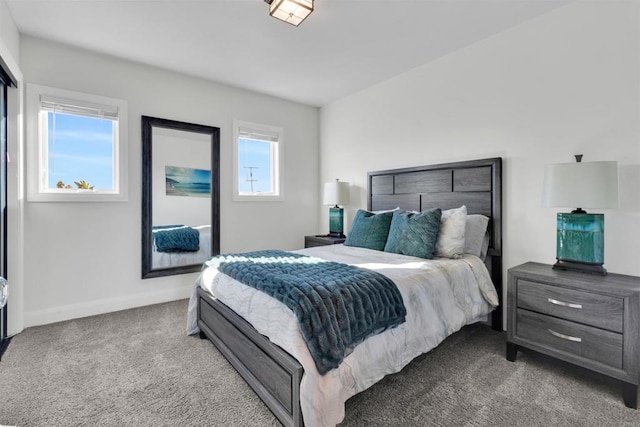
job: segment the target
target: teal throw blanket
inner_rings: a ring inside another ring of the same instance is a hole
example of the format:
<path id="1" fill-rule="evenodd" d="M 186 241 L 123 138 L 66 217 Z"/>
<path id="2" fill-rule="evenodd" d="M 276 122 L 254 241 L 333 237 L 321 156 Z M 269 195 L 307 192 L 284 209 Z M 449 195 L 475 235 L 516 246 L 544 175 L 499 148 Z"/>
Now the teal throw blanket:
<path id="1" fill-rule="evenodd" d="M 219 255 L 206 263 L 232 278 L 272 296 L 292 310 L 297 317 L 301 333 L 321 375 L 337 367 L 344 358 L 361 342 L 366 338 L 405 322 L 406 312 L 401 295 L 395 284 L 385 276 L 373 271 L 344 264 L 277 250 L 266 250 L 248 253 Z"/>
<path id="2" fill-rule="evenodd" d="M 164 226 L 156 226 L 152 227 L 152 232 L 157 252 L 166 252 L 170 253 L 181 252 L 194 252 L 199 250 L 199 233 L 196 229 L 183 225 L 168 225 Z"/>

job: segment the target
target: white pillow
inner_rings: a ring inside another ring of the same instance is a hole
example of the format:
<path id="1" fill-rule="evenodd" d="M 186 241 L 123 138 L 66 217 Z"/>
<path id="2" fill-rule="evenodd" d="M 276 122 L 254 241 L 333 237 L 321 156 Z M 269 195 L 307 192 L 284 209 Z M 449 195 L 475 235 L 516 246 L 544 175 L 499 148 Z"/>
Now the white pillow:
<path id="1" fill-rule="evenodd" d="M 486 256 L 489 240 L 489 234 L 487 233 L 487 229 L 489 221 L 489 218 L 483 215 L 476 214 L 467 215 L 466 222 L 464 253 L 471 254 L 484 259 Z"/>
<path id="2" fill-rule="evenodd" d="M 467 209 L 464 205 L 459 208 L 446 210 L 442 211 L 441 221 L 437 239 L 435 256 L 440 257 L 453 258 L 455 259 L 463 256 L 465 245 L 465 240 Z"/>
<path id="3" fill-rule="evenodd" d="M 370 211 L 368 212 L 371 212 L 375 214 L 385 213 L 389 212 L 393 212 L 401 209 L 399 208 L 401 207 L 396 207 L 396 208 L 384 210 L 380 210 Z"/>

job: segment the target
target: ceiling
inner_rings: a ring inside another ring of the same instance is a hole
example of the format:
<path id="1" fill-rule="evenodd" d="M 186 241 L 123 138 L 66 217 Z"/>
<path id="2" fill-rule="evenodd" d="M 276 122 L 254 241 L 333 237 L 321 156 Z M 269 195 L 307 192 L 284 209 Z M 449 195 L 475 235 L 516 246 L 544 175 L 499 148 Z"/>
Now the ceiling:
<path id="1" fill-rule="evenodd" d="M 270 17 L 267 4 L 260 0 L 5 0 L 18 29 L 22 33 L 95 51 L 318 107 L 334 101 L 515 26 L 572 1 L 566 0 L 316 0 L 314 11 L 298 28 Z"/>

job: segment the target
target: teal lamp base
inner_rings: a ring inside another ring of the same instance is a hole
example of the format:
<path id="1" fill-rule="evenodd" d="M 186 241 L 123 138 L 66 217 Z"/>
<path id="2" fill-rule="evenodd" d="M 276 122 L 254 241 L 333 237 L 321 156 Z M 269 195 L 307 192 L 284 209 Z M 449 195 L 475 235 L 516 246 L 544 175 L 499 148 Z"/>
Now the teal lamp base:
<path id="1" fill-rule="evenodd" d="M 343 220 L 344 216 L 343 213 L 343 209 L 337 206 L 330 208 L 329 217 L 329 236 L 334 237 L 340 238 L 344 238 L 345 236 L 343 233 Z"/>
<path id="2" fill-rule="evenodd" d="M 604 214 L 574 213 L 557 213 L 557 262 L 552 268 L 556 269 L 577 271 L 591 274 L 606 275 L 608 271 L 603 267 L 604 259 Z"/>

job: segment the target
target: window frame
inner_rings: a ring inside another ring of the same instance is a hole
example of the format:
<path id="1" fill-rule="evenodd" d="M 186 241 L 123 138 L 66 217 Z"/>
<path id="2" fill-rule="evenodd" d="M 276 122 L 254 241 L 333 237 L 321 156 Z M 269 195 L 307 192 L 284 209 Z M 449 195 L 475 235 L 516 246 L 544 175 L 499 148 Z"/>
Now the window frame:
<path id="1" fill-rule="evenodd" d="M 27 139 L 29 146 L 35 148 L 28 151 L 28 157 L 27 200 L 34 202 L 124 202 L 128 200 L 128 129 L 127 122 L 128 116 L 127 101 L 113 98 L 33 84 L 27 84 L 26 104 L 27 116 Z M 117 109 L 116 140 L 113 147 L 114 157 L 114 189 L 110 191 L 103 190 L 49 189 L 44 181 L 47 176 L 47 129 L 43 129 L 47 122 L 42 120 L 42 97 L 63 99 L 79 106 L 89 107 L 97 105 L 111 107 Z"/>
<path id="2" fill-rule="evenodd" d="M 255 123 L 239 120 L 233 120 L 233 201 L 264 201 L 269 202 L 284 201 L 284 130 L 280 127 Z M 274 151 L 274 143 L 277 154 L 272 157 L 272 176 L 274 181 L 273 185 L 275 190 L 274 193 L 258 193 L 248 194 L 239 192 L 239 150 L 240 128 L 249 128 L 257 132 L 262 131 L 269 134 L 278 134 L 278 142 L 272 142 L 271 151 Z"/>

